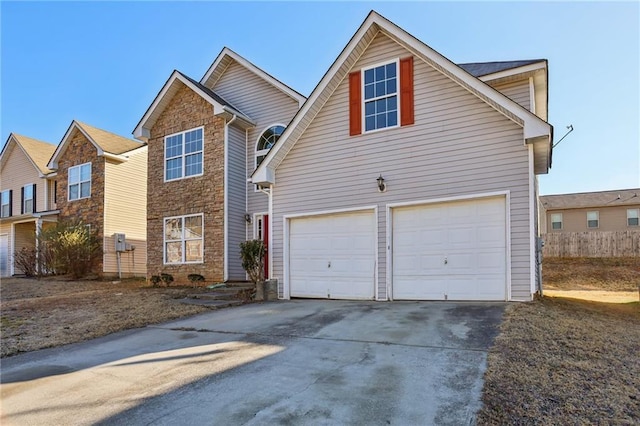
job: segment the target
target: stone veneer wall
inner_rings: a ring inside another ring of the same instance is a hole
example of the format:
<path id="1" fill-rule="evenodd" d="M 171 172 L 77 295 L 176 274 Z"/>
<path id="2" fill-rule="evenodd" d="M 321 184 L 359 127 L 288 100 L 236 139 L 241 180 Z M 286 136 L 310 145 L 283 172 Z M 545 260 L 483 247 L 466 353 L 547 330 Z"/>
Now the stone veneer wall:
<path id="1" fill-rule="evenodd" d="M 81 220 L 85 224 L 91 225 L 91 229 L 97 232 L 99 240 L 103 242 L 104 222 L 104 187 L 105 167 L 103 158 L 97 156 L 97 149 L 80 131 L 75 130 L 64 152 L 58 162 L 57 191 L 56 204 L 60 212 L 58 221 L 75 220 Z M 91 162 L 91 194 L 90 198 L 68 201 L 68 168 Z M 103 270 L 102 257 L 101 256 L 94 272 L 101 274 Z"/>
<path id="2" fill-rule="evenodd" d="M 183 84 L 153 126 L 148 143 L 147 245 L 147 278 L 165 272 L 174 276 L 174 284 L 189 284 L 187 276 L 191 274 L 200 274 L 204 276 L 207 283 L 223 281 L 224 275 L 224 119 L 213 116 L 213 106 Z M 165 217 L 186 215 L 204 213 L 204 262 L 196 264 L 163 265 L 163 221 Z M 204 125 L 203 158 L 203 175 L 168 182 L 164 182 L 164 137 L 175 133 L 192 129 Z"/>

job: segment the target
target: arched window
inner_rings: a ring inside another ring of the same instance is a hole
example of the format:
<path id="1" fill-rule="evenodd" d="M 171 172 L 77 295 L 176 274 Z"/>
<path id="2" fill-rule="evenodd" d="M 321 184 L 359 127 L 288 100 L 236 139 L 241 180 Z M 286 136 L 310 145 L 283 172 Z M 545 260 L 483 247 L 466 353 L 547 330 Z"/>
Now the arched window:
<path id="1" fill-rule="evenodd" d="M 279 138 L 284 131 L 285 127 L 281 125 L 273 125 L 264 131 L 259 138 L 256 147 L 256 168 L 260 165 L 270 150 Z"/>

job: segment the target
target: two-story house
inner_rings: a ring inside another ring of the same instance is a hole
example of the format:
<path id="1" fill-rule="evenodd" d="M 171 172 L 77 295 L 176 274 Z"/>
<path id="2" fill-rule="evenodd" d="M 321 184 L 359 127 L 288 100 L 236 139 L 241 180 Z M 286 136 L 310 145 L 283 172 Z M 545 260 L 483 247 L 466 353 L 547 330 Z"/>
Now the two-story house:
<path id="1" fill-rule="evenodd" d="M 55 145 L 13 133 L 8 138 L 0 155 L 0 278 L 24 272 L 14 263 L 14 253 L 26 248 L 30 250 L 36 248 L 36 235 L 42 227 L 58 220 L 55 199 L 55 181 L 50 179 L 53 171 L 47 167 L 48 160 L 56 149 Z"/>
<path id="2" fill-rule="evenodd" d="M 188 274 L 201 274 L 208 281 L 246 280 L 246 275 L 241 265 L 239 243 L 252 238 L 262 239 L 269 246 L 268 197 L 262 189 L 247 182 L 249 176 L 261 161 L 305 100 L 303 96 L 226 47 L 221 52 L 199 82 L 177 71 L 172 73 L 134 130 L 134 137 L 148 143 L 149 154 L 147 210 L 148 276 L 166 273 L 173 275 L 176 283 L 187 283 Z"/>
<path id="3" fill-rule="evenodd" d="M 48 176 L 54 176 L 57 189 L 56 204 L 60 220 L 80 220 L 94 230 L 102 241 L 103 257 L 95 272 L 107 276 L 145 276 L 147 259 L 146 234 L 147 145 L 74 120 L 48 161 L 47 167 L 54 172 Z M 120 250 L 116 251 L 117 234 L 125 234 Z"/>
<path id="4" fill-rule="evenodd" d="M 279 298 L 295 297 L 392 300 L 531 300 L 539 284 L 537 210 L 537 175 L 547 173 L 551 165 L 552 127 L 547 121 L 547 60 L 541 60 L 457 65 L 375 12 L 369 14 L 251 177 L 252 182 L 266 189 L 269 195 L 271 277 L 278 279 Z"/>
<path id="5" fill-rule="evenodd" d="M 549 233 L 600 231 L 640 231 L 640 188 L 625 189 L 593 192 L 562 194 L 541 196 L 540 200 L 544 211 L 543 218 L 544 222 L 543 231 Z"/>

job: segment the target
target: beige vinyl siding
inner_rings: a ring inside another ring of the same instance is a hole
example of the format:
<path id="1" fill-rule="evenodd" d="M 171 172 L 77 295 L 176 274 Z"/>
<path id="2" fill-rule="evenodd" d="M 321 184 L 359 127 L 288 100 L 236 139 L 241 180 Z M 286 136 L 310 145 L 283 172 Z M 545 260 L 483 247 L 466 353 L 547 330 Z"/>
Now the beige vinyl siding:
<path id="1" fill-rule="evenodd" d="M 129 157 L 127 161 L 121 163 L 105 161 L 105 190 L 103 260 L 104 264 L 103 271 L 107 274 L 118 274 L 114 233 L 124 233 L 126 237 L 126 242 L 135 246 L 135 250 L 121 253 L 121 260 L 122 275 L 127 276 L 145 276 L 147 259 L 146 230 L 147 222 L 146 217 L 147 171 L 147 148 L 146 146 L 124 154 Z"/>
<path id="2" fill-rule="evenodd" d="M 514 82 L 494 84 L 489 83 L 493 88 L 499 91 L 523 107 L 532 112 L 531 97 L 529 78 Z"/>
<path id="3" fill-rule="evenodd" d="M 37 211 L 46 211 L 45 197 L 46 179 L 39 177 L 39 173 L 33 164 L 20 148 L 14 144 L 3 168 L 0 175 L 0 183 L 2 191 L 9 189 L 13 191 L 13 199 L 12 208 L 13 216 L 19 216 L 21 213 L 21 188 L 26 185 L 36 184 L 35 205 Z"/>
<path id="4" fill-rule="evenodd" d="M 213 90 L 249 117 L 256 123 L 255 127 L 248 130 L 246 134 L 247 143 L 246 164 L 246 171 L 245 178 L 249 177 L 255 169 L 255 147 L 258 139 L 264 130 L 275 124 L 287 125 L 296 113 L 299 107 L 298 102 L 239 64 L 234 61 L 228 67 L 213 88 Z M 247 183 L 248 213 L 264 213 L 268 211 L 268 196 L 260 192 L 256 192 L 253 185 Z"/>
<path id="5" fill-rule="evenodd" d="M 227 226 L 228 280 L 246 280 L 246 275 L 241 263 L 239 244 L 246 239 L 247 225 L 244 216 L 246 212 L 246 179 L 245 175 L 246 163 L 246 144 L 245 131 L 228 125 L 228 158 L 227 171 L 228 175 L 227 209 Z"/>
<path id="6" fill-rule="evenodd" d="M 633 205 L 606 207 L 600 207 L 573 209 L 555 210 L 546 210 L 547 224 L 547 232 L 570 232 L 617 231 L 636 230 L 640 231 L 640 227 L 636 226 L 627 226 L 627 209 L 640 209 L 640 204 Z M 587 228 L 587 212 L 599 211 L 599 228 Z M 551 215 L 556 213 L 562 213 L 562 230 L 551 230 Z"/>
<path id="7" fill-rule="evenodd" d="M 530 263 L 528 150 L 524 145 L 522 128 L 512 122 L 416 57 L 414 69 L 415 125 L 373 132 L 349 138 L 348 107 L 348 79 L 343 80 L 276 171 L 276 186 L 274 191 L 273 224 L 274 275 L 283 281 L 283 216 L 288 214 L 378 205 L 378 299 L 388 298 L 386 286 L 387 275 L 386 204 L 391 203 L 439 199 L 508 190 L 510 194 L 511 246 L 511 297 L 515 300 L 531 300 Z M 409 52 L 385 36 L 378 35 L 354 66 L 354 70 L 408 56 Z M 377 191 L 376 178 L 381 174 L 386 179 L 387 190 L 384 194 Z"/>

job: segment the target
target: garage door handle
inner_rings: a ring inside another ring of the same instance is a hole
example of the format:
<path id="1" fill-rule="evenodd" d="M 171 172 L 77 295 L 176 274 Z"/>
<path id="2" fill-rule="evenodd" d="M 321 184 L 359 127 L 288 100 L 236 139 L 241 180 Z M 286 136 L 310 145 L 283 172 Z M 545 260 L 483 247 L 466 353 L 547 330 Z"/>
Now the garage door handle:
<path id="1" fill-rule="evenodd" d="M 445 257 L 444 262 L 445 265 L 448 264 L 448 259 L 446 258 Z"/>
<path id="2" fill-rule="evenodd" d="M 331 266 L 331 262 L 328 262 L 328 268 L 332 267 Z"/>

